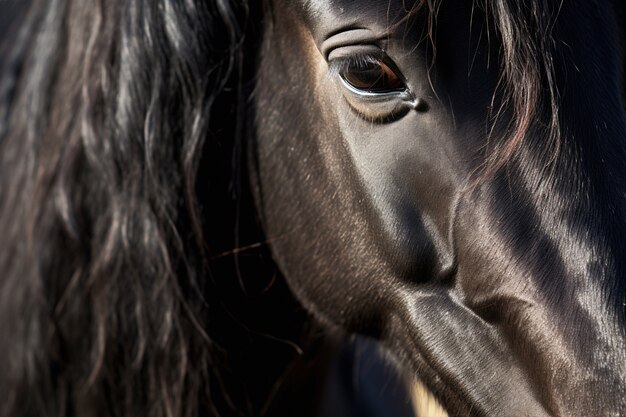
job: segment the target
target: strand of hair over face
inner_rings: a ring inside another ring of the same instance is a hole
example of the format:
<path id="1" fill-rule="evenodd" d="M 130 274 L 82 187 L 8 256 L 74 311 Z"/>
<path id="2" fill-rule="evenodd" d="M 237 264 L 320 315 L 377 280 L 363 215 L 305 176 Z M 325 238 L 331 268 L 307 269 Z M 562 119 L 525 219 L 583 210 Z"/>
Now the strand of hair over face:
<path id="1" fill-rule="evenodd" d="M 560 144 L 560 136 L 558 94 L 554 74 L 553 60 L 554 48 L 552 30 L 558 16 L 560 5 L 556 8 L 546 0 L 496 0 L 488 2 L 483 6 L 488 14 L 492 16 L 501 44 L 501 78 L 498 85 L 502 97 L 500 105 L 493 115 L 492 125 L 495 126 L 508 108 L 512 108 L 514 114 L 509 124 L 508 137 L 489 157 L 478 180 L 488 178 L 513 158 L 517 149 L 521 146 L 539 114 L 547 113 L 545 134 L 546 150 L 555 157 L 558 153 Z"/>
<path id="2" fill-rule="evenodd" d="M 494 95 L 490 114 L 488 140 L 490 144 L 486 149 L 485 161 L 472 182 L 472 188 L 490 177 L 515 157 L 517 149 L 521 146 L 539 115 L 547 118 L 541 122 L 547 126 L 544 132 L 547 153 L 556 156 L 559 150 L 560 137 L 558 93 L 555 81 L 553 64 L 554 46 L 552 31 L 560 10 L 560 5 L 546 0 L 496 0 L 490 1 L 474 0 L 474 9 L 485 13 L 488 25 L 493 28 L 496 38 L 489 36 L 490 42 L 498 42 L 499 48 L 500 78 Z M 426 34 L 432 49 L 432 62 L 435 63 L 437 54 L 436 31 L 437 12 L 442 0 L 420 0 L 415 2 L 401 23 L 413 15 L 423 12 L 427 13 L 427 26 Z M 504 138 L 493 138 L 496 126 L 506 125 Z"/>

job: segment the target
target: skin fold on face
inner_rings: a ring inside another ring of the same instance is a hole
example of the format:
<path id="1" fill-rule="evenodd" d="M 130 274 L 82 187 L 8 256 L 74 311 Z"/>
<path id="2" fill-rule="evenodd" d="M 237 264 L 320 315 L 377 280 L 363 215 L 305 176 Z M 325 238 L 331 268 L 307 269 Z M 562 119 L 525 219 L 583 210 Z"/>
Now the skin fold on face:
<path id="1" fill-rule="evenodd" d="M 540 114 L 528 128 L 528 138 L 505 168 L 475 184 L 471 180 L 482 168 L 492 141 L 504 141 L 507 126 L 491 122 L 494 103 L 507 103 L 500 88 L 502 50 L 485 9 L 446 0 L 437 5 L 436 24 L 426 6 L 408 1 L 274 0 L 264 36 L 254 100 L 257 130 L 250 156 L 256 200 L 276 260 L 296 296 L 319 320 L 379 339 L 433 390 L 452 415 L 536 416 L 551 415 L 626 414 L 626 369 L 623 306 L 615 283 L 623 270 L 623 232 L 624 193 L 614 191 L 624 171 L 619 162 L 624 155 L 624 117 L 619 94 L 619 75 L 609 5 L 564 5 L 552 35 L 562 43 L 584 46 L 556 56 L 555 84 L 562 88 L 560 157 L 550 159 L 542 147 L 531 145 L 549 140 Z M 602 56 L 606 77 L 592 70 Z M 606 49 L 600 52 L 586 41 L 591 38 Z M 579 20 L 577 31 L 563 23 Z M 592 127 L 603 122 L 603 133 Z M 564 71 L 575 64 L 579 72 Z"/>

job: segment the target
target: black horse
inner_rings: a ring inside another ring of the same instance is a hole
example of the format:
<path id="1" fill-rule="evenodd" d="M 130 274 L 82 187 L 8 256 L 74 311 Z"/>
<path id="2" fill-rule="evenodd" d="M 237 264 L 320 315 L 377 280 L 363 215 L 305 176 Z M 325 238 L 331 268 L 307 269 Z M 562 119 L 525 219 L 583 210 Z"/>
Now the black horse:
<path id="1" fill-rule="evenodd" d="M 1 416 L 133 416 L 268 415 L 312 413 L 335 336 L 355 333 L 379 340 L 396 363 L 425 382 L 451 416 L 626 416 L 626 121 L 622 96 L 625 58 L 624 7 L 619 0 L 479 0 L 463 2 L 448 0 L 34 0 L 24 5 L 4 43 L 0 92 L 0 359 Z"/>

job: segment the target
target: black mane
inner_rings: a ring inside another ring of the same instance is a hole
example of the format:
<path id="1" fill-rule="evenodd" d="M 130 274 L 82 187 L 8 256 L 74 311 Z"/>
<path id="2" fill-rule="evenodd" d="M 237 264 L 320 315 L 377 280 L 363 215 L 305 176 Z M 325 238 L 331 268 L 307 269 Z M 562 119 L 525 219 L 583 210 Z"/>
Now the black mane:
<path id="1" fill-rule="evenodd" d="M 0 221 L 5 236 L 0 247 L 1 342 L 0 392 L 6 393 L 1 415 L 144 415 L 161 416 L 211 414 L 250 402 L 258 406 L 238 372 L 260 359 L 238 357 L 233 346 L 258 340 L 258 355 L 291 357 L 292 349 L 247 332 L 242 326 L 272 317 L 272 305 L 288 296 L 281 284 L 261 301 L 238 294 L 237 276 L 255 271 L 258 286 L 266 286 L 273 269 L 256 261 L 257 254 L 236 267 L 232 257 L 216 257 L 220 253 L 256 238 L 255 219 L 239 222 L 234 209 L 245 212 L 245 203 L 237 194 L 241 185 L 232 181 L 240 164 L 232 148 L 237 131 L 238 100 L 241 93 L 243 33 L 248 9 L 242 2 L 84 1 L 33 1 L 5 50 L 0 105 L 1 192 Z M 250 321 L 245 317 L 255 304 L 262 316 Z M 294 322 L 304 314 L 293 305 Z M 295 339 L 300 328 L 286 330 Z M 223 392 L 241 392 L 229 400 Z"/>

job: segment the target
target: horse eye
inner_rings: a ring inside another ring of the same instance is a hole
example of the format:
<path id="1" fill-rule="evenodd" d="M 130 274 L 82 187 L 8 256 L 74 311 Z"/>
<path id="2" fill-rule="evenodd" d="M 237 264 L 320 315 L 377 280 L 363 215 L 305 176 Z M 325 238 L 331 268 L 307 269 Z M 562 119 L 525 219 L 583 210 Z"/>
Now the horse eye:
<path id="1" fill-rule="evenodd" d="M 375 61 L 362 64 L 355 66 L 350 66 L 342 71 L 340 75 L 350 86 L 358 90 L 370 93 L 384 93 L 398 91 L 402 91 L 406 89 L 404 83 L 396 73 L 387 65 L 381 61 Z"/>

